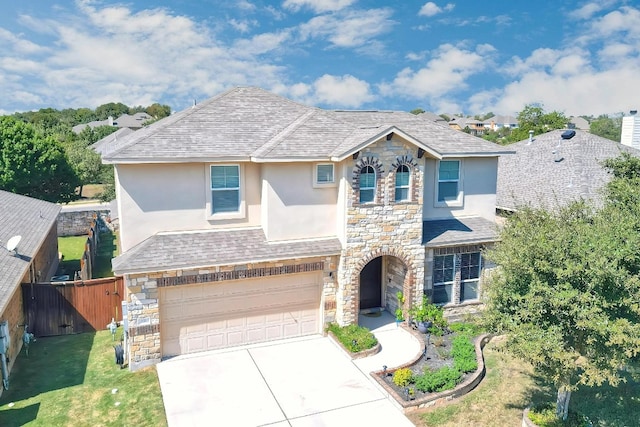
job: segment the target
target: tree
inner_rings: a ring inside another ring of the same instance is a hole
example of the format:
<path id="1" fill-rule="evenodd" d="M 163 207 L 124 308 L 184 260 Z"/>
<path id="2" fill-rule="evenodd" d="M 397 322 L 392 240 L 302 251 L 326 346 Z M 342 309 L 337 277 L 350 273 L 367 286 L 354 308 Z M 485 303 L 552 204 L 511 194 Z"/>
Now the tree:
<path id="1" fill-rule="evenodd" d="M 555 111 L 546 113 L 542 105 L 538 104 L 527 104 L 524 108 L 517 116 L 518 124 L 518 128 L 513 129 L 509 137 L 509 142 L 517 142 L 528 138 L 530 129 L 534 131 L 534 135 L 536 135 L 557 129 L 562 129 L 566 127 L 568 120 L 563 113 Z"/>
<path id="2" fill-rule="evenodd" d="M 426 111 L 420 108 L 417 108 L 410 111 L 411 114 L 417 115 L 421 114 L 425 112 Z"/>
<path id="3" fill-rule="evenodd" d="M 590 126 L 590 133 L 618 142 L 620 142 L 621 138 L 622 116 L 610 117 L 607 115 L 600 115 L 599 117 L 591 121 Z"/>
<path id="4" fill-rule="evenodd" d="M 79 184 L 80 190 L 78 194 L 82 195 L 83 184 L 98 183 L 101 177 L 101 171 L 102 167 L 101 158 L 99 154 L 91 148 L 86 145 L 84 141 L 80 140 L 76 140 L 65 145 L 65 151 L 69 162 L 79 179 Z"/>
<path id="5" fill-rule="evenodd" d="M 95 111 L 98 120 L 105 120 L 110 116 L 114 118 L 114 119 L 124 114 L 129 114 L 129 107 L 122 103 L 113 103 L 113 102 L 98 106 Z"/>
<path id="6" fill-rule="evenodd" d="M 17 120 L 8 116 L 0 117 L 0 189 L 52 202 L 66 202 L 75 198 L 75 189 L 79 182 L 78 178 L 70 165 L 63 149 L 53 138 L 44 136 L 36 132 L 33 126 Z"/>

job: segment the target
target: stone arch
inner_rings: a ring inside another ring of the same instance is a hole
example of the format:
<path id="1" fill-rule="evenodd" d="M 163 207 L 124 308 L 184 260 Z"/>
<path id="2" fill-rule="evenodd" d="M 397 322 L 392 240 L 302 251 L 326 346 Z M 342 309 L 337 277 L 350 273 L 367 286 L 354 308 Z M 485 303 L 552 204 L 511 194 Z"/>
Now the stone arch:
<path id="1" fill-rule="evenodd" d="M 376 258 L 388 256 L 400 260 L 404 267 L 404 275 L 402 285 L 402 291 L 405 297 L 404 310 L 408 310 L 413 300 L 413 295 L 415 291 L 415 283 L 417 275 L 415 268 L 411 259 L 401 248 L 393 247 L 381 247 L 373 249 L 364 257 L 355 263 L 351 279 L 351 283 L 356 284 L 354 297 L 355 307 L 355 319 L 357 319 L 360 308 L 360 275 L 367 264 Z"/>
<path id="2" fill-rule="evenodd" d="M 400 156 L 398 156 L 391 166 L 389 172 L 388 188 L 389 202 L 393 203 L 395 200 L 395 175 L 399 167 L 403 165 L 407 166 L 410 172 L 409 202 L 414 202 L 418 200 L 418 174 L 419 172 L 417 163 L 411 154 Z"/>
<path id="3" fill-rule="evenodd" d="M 352 178 L 353 200 L 353 205 L 355 206 L 360 205 L 360 176 L 362 169 L 370 165 L 374 170 L 376 174 L 376 186 L 374 200 L 374 204 L 379 203 L 383 198 L 383 191 L 381 183 L 383 182 L 384 168 L 378 157 L 364 156 L 355 163 L 353 170 Z"/>

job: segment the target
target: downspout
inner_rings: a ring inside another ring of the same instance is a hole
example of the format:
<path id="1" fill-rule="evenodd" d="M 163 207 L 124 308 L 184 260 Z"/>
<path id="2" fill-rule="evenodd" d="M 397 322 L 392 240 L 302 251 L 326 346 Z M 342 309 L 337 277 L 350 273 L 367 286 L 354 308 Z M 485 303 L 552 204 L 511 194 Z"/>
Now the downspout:
<path id="1" fill-rule="evenodd" d="M 8 321 L 6 320 L 0 323 L 0 365 L 2 373 L 2 380 L 4 389 L 7 390 L 9 389 L 9 378 L 8 359 L 6 355 L 9 350 L 10 346 L 10 338 Z"/>

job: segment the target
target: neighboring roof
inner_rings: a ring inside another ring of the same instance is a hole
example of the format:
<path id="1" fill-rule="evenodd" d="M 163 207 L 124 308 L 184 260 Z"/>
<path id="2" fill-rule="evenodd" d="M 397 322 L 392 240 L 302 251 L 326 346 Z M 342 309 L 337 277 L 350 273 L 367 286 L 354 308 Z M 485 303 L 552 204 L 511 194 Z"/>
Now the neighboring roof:
<path id="1" fill-rule="evenodd" d="M 273 261 L 295 258 L 305 258 L 341 254 L 341 244 L 337 238 L 300 240 L 277 242 L 268 242 L 261 228 L 247 229 L 161 233 L 152 236 L 121 255 L 112 260 L 113 272 L 118 275 L 129 273 L 136 273 L 228 265 Z"/>
<path id="2" fill-rule="evenodd" d="M 468 217 L 464 218 L 457 218 L 438 220 L 423 221 L 423 244 L 427 247 L 437 247 L 483 243 L 496 241 L 498 237 L 498 232 L 496 223 L 481 217 Z"/>
<path id="3" fill-rule="evenodd" d="M 573 129 L 577 129 L 585 131 L 589 131 L 590 129 L 590 124 L 585 118 L 577 116 L 573 116 L 569 118 L 568 123 L 568 127 Z"/>
<path id="4" fill-rule="evenodd" d="M 424 112 L 419 114 L 418 113 L 418 117 L 433 121 L 434 122 L 444 124 L 448 123 L 447 122 L 447 120 L 446 120 L 439 115 L 436 114 L 431 112 Z"/>
<path id="5" fill-rule="evenodd" d="M 32 198 L 0 190 L 0 314 L 28 271 L 31 261 L 36 255 L 56 221 L 61 207 L 55 204 Z M 15 255 L 6 249 L 6 245 L 9 239 L 17 235 L 22 236 Z"/>
<path id="6" fill-rule="evenodd" d="M 136 129 L 142 128 L 144 123 L 154 118 L 145 112 L 139 112 L 132 115 L 124 114 L 115 119 L 111 118 L 99 121 L 94 121 L 84 124 L 80 124 L 71 128 L 74 133 L 81 133 L 85 128 L 89 127 L 93 129 L 102 126 L 115 126 L 113 127 Z"/>
<path id="7" fill-rule="evenodd" d="M 509 210 L 517 210 L 518 206 L 527 205 L 534 207 L 553 208 L 581 198 L 601 203 L 600 190 L 611 178 L 601 164 L 602 160 L 619 156 L 624 151 L 640 157 L 640 151 L 613 141 L 577 129 L 574 137 L 567 140 L 561 138 L 562 130 L 555 130 L 550 132 L 536 136 L 531 143 L 526 140 L 508 146 L 515 150 L 515 154 L 501 157 L 499 161 L 497 187 L 497 207 Z"/>
<path id="8" fill-rule="evenodd" d="M 179 113 L 174 114 L 140 130 L 122 140 L 102 158 L 107 163 L 198 162 L 209 161 L 306 161 L 313 160 L 340 161 L 365 146 L 379 140 L 391 132 L 402 131 L 419 147 L 437 157 L 448 156 L 496 156 L 507 151 L 502 147 L 476 137 L 451 130 L 444 126 L 406 112 L 364 111 L 331 111 L 303 105 L 258 88 L 250 87 L 238 87 L 223 93 Z"/>
<path id="9" fill-rule="evenodd" d="M 107 150 L 109 146 L 116 143 L 118 139 L 130 134 L 134 132 L 134 130 L 127 127 L 124 127 L 108 135 L 94 143 L 90 147 L 94 149 L 97 153 L 102 154 Z"/>
<path id="10" fill-rule="evenodd" d="M 509 116 L 499 115 L 500 116 L 495 116 L 488 119 L 486 121 L 493 122 L 497 125 L 513 124 L 517 125 L 518 123 L 517 118 L 513 116 Z"/>

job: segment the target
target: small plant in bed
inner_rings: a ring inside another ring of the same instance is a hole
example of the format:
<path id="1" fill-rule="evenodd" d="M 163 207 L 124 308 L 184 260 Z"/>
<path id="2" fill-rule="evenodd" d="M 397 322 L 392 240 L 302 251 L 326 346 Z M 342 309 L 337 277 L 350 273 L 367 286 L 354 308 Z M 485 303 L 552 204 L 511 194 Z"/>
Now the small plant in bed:
<path id="1" fill-rule="evenodd" d="M 378 342 L 374 335 L 366 328 L 355 324 L 344 326 L 340 326 L 332 322 L 326 329 L 334 334 L 334 335 L 342 344 L 346 348 L 351 352 L 355 353 L 372 348 L 378 343 Z"/>
<path id="2" fill-rule="evenodd" d="M 528 414 L 529 419 L 538 427 L 587 427 L 592 425 L 588 418 L 574 411 L 570 410 L 568 412 L 568 416 L 566 421 L 559 419 L 556 415 L 556 407 L 551 403 L 547 403 L 531 408 Z"/>

